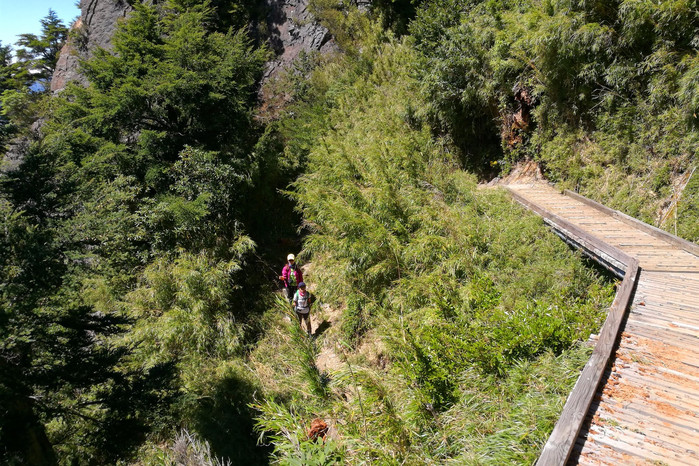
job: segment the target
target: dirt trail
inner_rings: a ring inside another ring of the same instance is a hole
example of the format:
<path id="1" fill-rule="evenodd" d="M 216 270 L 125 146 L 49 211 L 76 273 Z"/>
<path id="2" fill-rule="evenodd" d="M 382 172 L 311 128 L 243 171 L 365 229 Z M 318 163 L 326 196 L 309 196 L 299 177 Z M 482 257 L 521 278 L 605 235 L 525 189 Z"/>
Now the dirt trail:
<path id="1" fill-rule="evenodd" d="M 312 333 L 320 350 L 315 362 L 320 371 L 329 373 L 342 369 L 346 364 L 346 357 L 339 352 L 344 350 L 340 343 L 343 339 L 341 332 L 341 328 L 343 309 L 334 307 L 327 303 L 317 302 L 313 307 L 311 313 L 311 323 Z M 351 352 L 353 356 L 362 355 L 365 361 L 381 370 L 387 370 L 387 360 L 385 347 L 380 337 L 369 332 L 362 340 L 361 344 Z M 314 266 L 311 262 L 301 266 L 304 275 L 304 279 L 308 284 L 309 291 L 318 297 L 317 289 L 312 277 Z"/>
<path id="2" fill-rule="evenodd" d="M 341 369 L 344 363 L 342 357 L 335 352 L 335 343 L 339 333 L 342 311 L 324 303 L 311 317 L 311 321 L 313 333 L 317 340 L 322 346 L 316 360 L 316 365 L 321 372 L 331 372 Z"/>

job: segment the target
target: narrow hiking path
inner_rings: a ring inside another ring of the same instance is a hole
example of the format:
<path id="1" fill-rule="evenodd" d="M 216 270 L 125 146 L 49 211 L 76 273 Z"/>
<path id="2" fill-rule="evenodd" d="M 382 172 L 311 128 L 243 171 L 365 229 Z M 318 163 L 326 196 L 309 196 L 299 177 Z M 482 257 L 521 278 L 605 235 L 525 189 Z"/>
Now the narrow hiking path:
<path id="1" fill-rule="evenodd" d="M 520 179 L 505 180 L 504 185 L 518 202 L 538 214 L 567 242 L 579 248 L 624 279 L 590 360 L 583 371 L 537 464 L 678 464 L 699 465 L 699 246 L 688 242 L 570 192 L 562 193 L 543 181 L 526 181 Z"/>
<path id="2" fill-rule="evenodd" d="M 336 371 L 342 368 L 344 364 L 341 356 L 337 354 L 335 348 L 340 328 L 342 311 L 329 305 L 322 305 L 322 309 L 311 316 L 312 329 L 317 341 L 320 345 L 318 354 L 316 357 L 316 365 L 321 372 L 331 372 Z"/>

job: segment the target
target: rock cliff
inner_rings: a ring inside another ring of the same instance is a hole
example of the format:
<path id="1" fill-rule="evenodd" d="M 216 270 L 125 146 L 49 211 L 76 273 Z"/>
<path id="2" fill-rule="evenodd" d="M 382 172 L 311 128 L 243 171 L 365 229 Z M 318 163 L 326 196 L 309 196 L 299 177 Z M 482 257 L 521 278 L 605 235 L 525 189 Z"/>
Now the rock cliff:
<path id="1" fill-rule="evenodd" d="M 71 39 L 66 43 L 61 51 L 51 82 L 51 90 L 55 92 L 62 90 L 68 82 L 75 81 L 85 84 L 85 78 L 79 74 L 78 63 L 81 58 L 89 58 L 96 48 L 110 48 L 111 39 L 120 19 L 125 18 L 133 9 L 126 0 L 80 0 L 81 15 L 72 28 Z"/>
<path id="2" fill-rule="evenodd" d="M 267 34 L 263 39 L 267 40 L 275 53 L 275 58 L 268 63 L 263 80 L 269 80 L 290 63 L 303 51 L 318 51 L 322 53 L 332 49 L 334 44 L 327 30 L 316 22 L 308 8 L 309 0 L 260 0 L 265 2 L 268 13 L 266 18 Z M 86 84 L 85 78 L 79 74 L 78 62 L 82 58 L 89 58 L 98 47 L 109 48 L 111 39 L 119 21 L 133 11 L 133 7 L 125 0 L 80 0 L 81 16 L 73 27 L 72 37 L 61 51 L 51 84 L 51 90 L 57 92 L 63 89 L 68 82 L 74 81 Z"/>
<path id="3" fill-rule="evenodd" d="M 322 53 L 332 50 L 335 46 L 331 36 L 327 29 L 316 22 L 308 8 L 309 0 L 265 0 L 268 7 L 267 25 L 269 32 L 269 43 L 277 57 L 268 63 L 265 73 L 264 80 L 271 78 L 288 65 L 302 52 L 318 51 Z"/>

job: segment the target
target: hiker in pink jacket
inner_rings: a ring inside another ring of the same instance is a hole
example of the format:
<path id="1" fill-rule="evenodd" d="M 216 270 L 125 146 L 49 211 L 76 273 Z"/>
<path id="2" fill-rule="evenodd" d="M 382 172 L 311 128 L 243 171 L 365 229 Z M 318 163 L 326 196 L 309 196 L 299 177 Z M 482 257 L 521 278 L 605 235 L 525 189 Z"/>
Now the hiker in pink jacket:
<path id="1" fill-rule="evenodd" d="M 291 303 L 298 288 L 298 284 L 303 281 L 302 271 L 295 263 L 295 257 L 292 253 L 287 256 L 287 262 L 283 268 L 282 272 L 279 278 L 284 284 L 286 296 L 290 303 Z"/>

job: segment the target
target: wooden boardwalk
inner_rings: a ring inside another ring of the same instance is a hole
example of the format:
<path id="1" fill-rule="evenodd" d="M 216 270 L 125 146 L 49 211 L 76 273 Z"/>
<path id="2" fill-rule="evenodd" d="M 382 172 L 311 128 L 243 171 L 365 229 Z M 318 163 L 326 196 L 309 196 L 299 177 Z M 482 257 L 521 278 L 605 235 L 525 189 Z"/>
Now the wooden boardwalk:
<path id="1" fill-rule="evenodd" d="M 541 215 L 563 239 L 579 247 L 624 279 L 592 356 L 570 396 L 559 421 L 537 464 L 549 465 L 572 464 L 608 465 L 635 464 L 699 465 L 699 247 L 569 192 L 561 193 L 547 184 L 539 182 L 506 186 L 516 200 Z"/>

